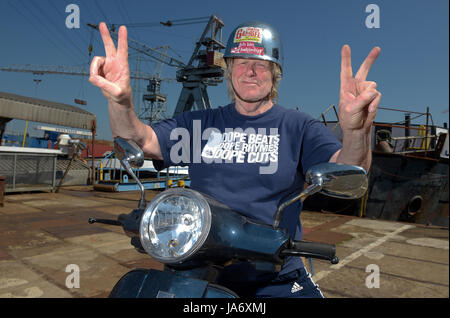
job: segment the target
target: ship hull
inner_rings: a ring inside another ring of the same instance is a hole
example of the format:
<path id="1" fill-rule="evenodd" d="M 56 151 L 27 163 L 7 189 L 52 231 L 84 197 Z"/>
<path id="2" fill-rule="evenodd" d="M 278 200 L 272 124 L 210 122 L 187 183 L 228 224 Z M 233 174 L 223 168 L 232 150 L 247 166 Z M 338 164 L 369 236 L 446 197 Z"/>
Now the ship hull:
<path id="1" fill-rule="evenodd" d="M 373 152 L 372 166 L 369 173 L 369 189 L 365 196 L 361 199 L 349 201 L 338 199 L 328 198 L 321 194 L 317 194 L 305 200 L 304 208 L 310 210 L 320 210 L 375 219 L 410 222 L 448 227 L 449 215 L 449 168 L 448 159 L 443 158 L 439 160 L 389 153 L 383 153 Z"/>

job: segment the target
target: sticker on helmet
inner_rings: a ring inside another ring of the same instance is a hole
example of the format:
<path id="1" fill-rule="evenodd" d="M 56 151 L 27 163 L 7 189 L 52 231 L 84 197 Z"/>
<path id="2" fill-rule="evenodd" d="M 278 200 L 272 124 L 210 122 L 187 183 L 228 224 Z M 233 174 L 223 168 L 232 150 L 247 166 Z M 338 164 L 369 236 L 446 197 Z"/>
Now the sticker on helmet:
<path id="1" fill-rule="evenodd" d="M 247 41 L 262 43 L 263 28 L 247 27 L 243 27 L 241 28 L 240 28 L 236 31 L 234 39 L 234 43 L 237 43 Z"/>
<path id="2" fill-rule="evenodd" d="M 251 42 L 240 42 L 238 47 L 231 48 L 231 52 L 229 53 L 239 53 L 248 54 L 264 56 L 264 48 L 255 46 L 255 43 Z"/>

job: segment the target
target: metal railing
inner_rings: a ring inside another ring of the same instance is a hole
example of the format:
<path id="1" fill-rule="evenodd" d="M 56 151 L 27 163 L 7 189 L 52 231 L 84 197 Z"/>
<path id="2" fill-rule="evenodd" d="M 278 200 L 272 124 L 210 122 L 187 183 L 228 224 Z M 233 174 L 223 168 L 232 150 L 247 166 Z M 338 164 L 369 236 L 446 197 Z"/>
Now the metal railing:
<path id="1" fill-rule="evenodd" d="M 393 149 L 393 153 L 413 153 L 430 151 L 434 151 L 434 147 L 431 147 L 437 137 L 436 135 L 430 135 L 428 136 L 414 136 L 396 137 L 392 137 L 392 141 L 394 142 Z"/>
<path id="2" fill-rule="evenodd" d="M 31 189 L 35 190 L 40 188 L 53 190 L 56 184 L 57 160 L 57 155 L 38 154 L 6 153 L 0 153 L 0 175 L 5 177 L 5 184 L 6 192 L 22 191 L 23 190 Z"/>
<path id="3" fill-rule="evenodd" d="M 404 120 L 393 123 L 374 123 L 373 126 L 374 139 L 378 142 L 377 132 L 381 130 L 389 135 L 389 139 L 381 140 L 388 142 L 389 146 L 384 148 L 384 150 L 390 152 L 398 154 L 423 154 L 427 156 L 428 152 L 434 153 L 439 145 L 440 136 L 432 130 L 434 123 L 428 106 L 424 113 L 384 107 L 378 107 L 379 110 L 391 111 L 405 113 Z M 341 137 L 336 129 L 339 125 L 339 116 L 335 105 L 330 105 L 317 119 L 322 121 L 335 135 L 338 139 Z M 420 125 L 412 124 L 412 121 L 420 118 L 424 119 L 425 123 Z M 333 109 L 334 120 L 327 120 L 325 116 Z"/>

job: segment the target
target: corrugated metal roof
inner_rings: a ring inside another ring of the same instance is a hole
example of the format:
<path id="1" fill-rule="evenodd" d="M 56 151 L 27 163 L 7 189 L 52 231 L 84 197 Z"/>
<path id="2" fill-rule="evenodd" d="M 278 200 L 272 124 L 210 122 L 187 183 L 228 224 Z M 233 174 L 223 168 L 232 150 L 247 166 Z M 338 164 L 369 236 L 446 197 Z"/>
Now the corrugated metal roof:
<path id="1" fill-rule="evenodd" d="M 62 126 L 91 130 L 95 122 L 96 117 L 95 115 L 77 107 L 73 106 L 40 99 L 23 96 L 2 92 L 0 92 L 0 117 L 25 120 L 52 124 Z"/>

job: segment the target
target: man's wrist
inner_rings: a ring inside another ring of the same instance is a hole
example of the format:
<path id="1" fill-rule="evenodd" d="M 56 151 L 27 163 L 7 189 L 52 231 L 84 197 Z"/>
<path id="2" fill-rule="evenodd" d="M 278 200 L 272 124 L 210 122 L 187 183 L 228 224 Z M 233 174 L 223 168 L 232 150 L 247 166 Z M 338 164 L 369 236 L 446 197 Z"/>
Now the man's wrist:
<path id="1" fill-rule="evenodd" d="M 368 170 L 370 166 L 371 162 L 371 135 L 363 130 L 351 130 L 349 131 L 343 131 L 342 148 L 337 159 L 337 162 L 361 166 Z"/>

